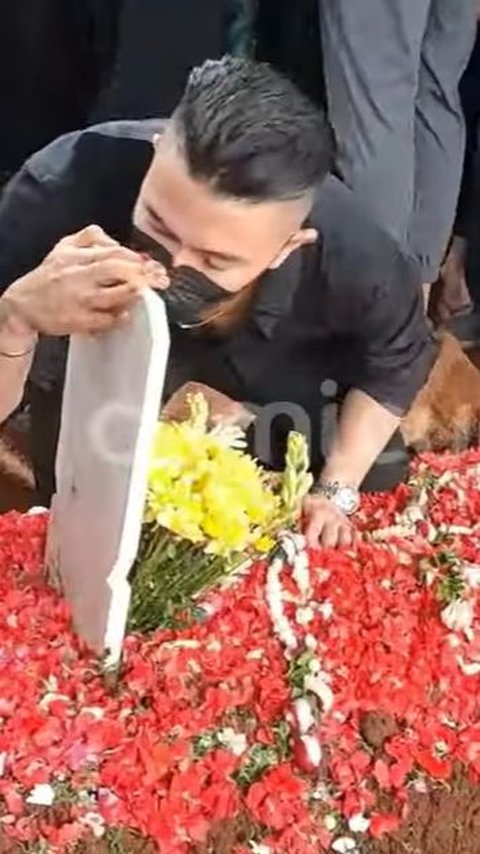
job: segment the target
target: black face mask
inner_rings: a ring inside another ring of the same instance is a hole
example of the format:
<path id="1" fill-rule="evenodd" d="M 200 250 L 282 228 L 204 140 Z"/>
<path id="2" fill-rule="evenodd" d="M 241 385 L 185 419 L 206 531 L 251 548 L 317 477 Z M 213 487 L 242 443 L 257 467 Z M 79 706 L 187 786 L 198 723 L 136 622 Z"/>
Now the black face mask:
<path id="1" fill-rule="evenodd" d="M 167 270 L 171 283 L 168 289 L 159 294 L 165 302 L 168 318 L 170 322 L 183 328 L 191 328 L 203 324 L 206 313 L 220 307 L 223 302 L 227 300 L 229 296 L 226 291 L 197 270 L 185 266 L 172 269 L 172 257 L 166 249 L 145 233 L 134 227 L 132 234 L 131 246 L 136 251 L 147 254 L 151 258 L 164 266 Z"/>

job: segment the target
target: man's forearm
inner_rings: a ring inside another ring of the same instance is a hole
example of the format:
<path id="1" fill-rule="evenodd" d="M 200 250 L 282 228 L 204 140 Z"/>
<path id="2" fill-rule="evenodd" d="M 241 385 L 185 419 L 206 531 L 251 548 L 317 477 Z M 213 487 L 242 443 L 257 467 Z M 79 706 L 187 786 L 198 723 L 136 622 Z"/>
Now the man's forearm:
<path id="1" fill-rule="evenodd" d="M 400 417 L 393 414 L 363 392 L 356 390 L 351 390 L 345 399 L 330 452 L 321 475 L 323 481 L 338 482 L 359 488 L 365 477 L 377 458 L 388 443 L 401 421 Z"/>
<path id="2" fill-rule="evenodd" d="M 0 298 L 0 424 L 14 410 L 21 400 L 26 379 L 30 369 L 37 336 L 33 330 L 21 320 L 15 311 L 7 290 L 4 296 Z"/>

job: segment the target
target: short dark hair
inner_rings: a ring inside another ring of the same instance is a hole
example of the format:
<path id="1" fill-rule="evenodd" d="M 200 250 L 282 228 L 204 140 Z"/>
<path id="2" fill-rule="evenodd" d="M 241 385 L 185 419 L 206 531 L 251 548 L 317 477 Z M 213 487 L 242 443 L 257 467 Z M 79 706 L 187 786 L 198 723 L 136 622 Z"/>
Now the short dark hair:
<path id="1" fill-rule="evenodd" d="M 175 125 L 192 177 L 207 181 L 222 195 L 257 202 L 269 200 L 285 200 L 299 198 L 321 181 L 332 167 L 334 154 L 333 133 L 325 115 L 288 80 L 268 65 L 241 58 L 225 57 L 217 61 L 209 60 L 191 72 L 183 97 L 174 115 Z"/>

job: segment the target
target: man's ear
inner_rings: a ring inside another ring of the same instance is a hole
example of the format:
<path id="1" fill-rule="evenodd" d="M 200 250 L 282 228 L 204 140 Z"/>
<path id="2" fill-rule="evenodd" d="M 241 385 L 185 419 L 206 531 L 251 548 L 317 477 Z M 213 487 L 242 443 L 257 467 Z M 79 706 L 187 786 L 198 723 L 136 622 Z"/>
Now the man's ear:
<path id="1" fill-rule="evenodd" d="M 270 265 L 270 269 L 276 269 L 282 265 L 293 252 L 299 249 L 303 246 L 309 245 L 315 243 L 318 239 L 318 231 L 313 228 L 304 228 L 306 229 L 301 229 L 292 236 L 283 247 Z"/>

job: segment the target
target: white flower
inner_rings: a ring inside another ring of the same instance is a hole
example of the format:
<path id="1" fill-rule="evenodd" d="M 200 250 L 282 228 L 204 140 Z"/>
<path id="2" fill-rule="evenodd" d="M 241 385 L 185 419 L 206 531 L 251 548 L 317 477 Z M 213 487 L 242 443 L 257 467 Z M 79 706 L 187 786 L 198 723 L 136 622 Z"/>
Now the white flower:
<path id="1" fill-rule="evenodd" d="M 36 784 L 30 794 L 26 799 L 26 803 L 31 805 L 51 807 L 55 799 L 55 792 L 52 786 L 48 784 Z"/>
<path id="2" fill-rule="evenodd" d="M 199 641 L 195 640 L 186 639 L 184 640 L 180 639 L 175 641 L 165 643 L 164 646 L 165 649 L 198 649 L 201 645 Z"/>
<path id="3" fill-rule="evenodd" d="M 230 750 L 234 755 L 238 757 L 242 755 L 246 752 L 248 745 L 246 737 L 243 733 L 238 733 L 232 728 L 226 728 L 218 733 L 218 737 L 223 746 Z"/>
<path id="4" fill-rule="evenodd" d="M 314 651 L 317 647 L 318 643 L 316 638 L 311 634 L 310 633 L 305 636 L 305 644 L 306 648 L 310 651 Z"/>
<path id="5" fill-rule="evenodd" d="M 104 718 L 105 713 L 103 709 L 99 707 L 86 707 L 82 710 L 84 714 L 88 714 L 95 718 L 95 720 L 100 720 Z"/>
<path id="6" fill-rule="evenodd" d="M 247 653 L 246 658 L 248 660 L 258 660 L 262 659 L 264 655 L 264 651 L 261 649 L 257 649 L 255 650 L 251 650 L 251 651 Z"/>
<path id="7" fill-rule="evenodd" d="M 103 837 L 105 833 L 105 824 L 104 820 L 100 814 L 93 812 L 88 812 L 80 819 L 81 823 L 88 827 L 92 831 L 95 838 L 99 839 Z"/>
<path id="8" fill-rule="evenodd" d="M 46 513 L 48 513 L 48 511 L 45 507 L 39 506 L 35 506 L 31 508 L 27 512 L 26 516 L 33 516 L 42 515 Z"/>
<path id="9" fill-rule="evenodd" d="M 321 673 L 315 676 L 313 675 L 306 675 L 304 682 L 304 689 L 316 695 L 321 702 L 324 710 L 326 712 L 330 711 L 334 703 L 334 695 L 328 683 L 329 679 L 327 675 Z"/>
<path id="10" fill-rule="evenodd" d="M 362 813 L 358 813 L 351 818 L 348 823 L 349 829 L 352 833 L 365 834 L 368 830 L 370 826 L 370 820 L 363 815 Z"/>
<path id="11" fill-rule="evenodd" d="M 314 800 L 320 801 L 325 803 L 330 802 L 332 797 L 332 793 L 329 788 L 329 787 L 325 781 L 320 781 L 311 792 L 310 797 Z"/>
<path id="12" fill-rule="evenodd" d="M 415 791 L 420 794 L 428 794 L 428 787 L 427 783 L 425 779 L 420 777 L 413 781 L 412 786 Z"/>
<path id="13" fill-rule="evenodd" d="M 222 424 L 218 424 L 209 431 L 209 435 L 216 438 L 217 441 L 224 446 L 239 450 L 242 450 L 246 448 L 247 444 L 245 433 L 239 426 L 231 424 L 224 423 Z"/>
<path id="14" fill-rule="evenodd" d="M 349 837 L 341 837 L 334 841 L 331 846 L 332 850 L 338 854 L 349 854 L 349 852 L 357 852 L 357 846 L 355 840 Z"/>
<path id="15" fill-rule="evenodd" d="M 318 606 L 318 611 L 321 615 L 325 621 L 329 621 L 333 617 L 334 611 L 333 604 L 327 600 Z"/>
<path id="16" fill-rule="evenodd" d="M 454 631 L 467 633 L 472 627 L 474 616 L 474 610 L 472 605 L 469 601 L 463 600 L 459 600 L 453 602 L 441 611 L 441 618 L 443 623 L 449 630 Z"/>
<path id="17" fill-rule="evenodd" d="M 417 505 L 411 505 L 405 509 L 403 516 L 404 520 L 408 523 L 413 524 L 420 521 L 424 521 L 424 514 L 421 508 Z"/>
<path id="18" fill-rule="evenodd" d="M 213 652 L 220 652 L 222 648 L 222 645 L 218 639 L 214 639 L 208 643 L 206 647 L 207 650 Z"/>
<path id="19" fill-rule="evenodd" d="M 463 578 L 465 582 L 469 587 L 474 588 L 480 587 L 480 565 L 471 564 L 462 566 L 460 571 Z"/>
<path id="20" fill-rule="evenodd" d="M 314 618 L 314 613 L 311 607 L 305 607 L 296 609 L 296 622 L 300 625 L 305 626 L 312 622 Z"/>
<path id="21" fill-rule="evenodd" d="M 461 670 L 466 676 L 471 677 L 477 676 L 480 672 L 480 662 L 466 662 L 462 656 L 458 656 L 457 661 Z"/>
<path id="22" fill-rule="evenodd" d="M 337 817 L 333 814 L 329 814 L 324 817 L 324 825 L 326 830 L 330 833 L 334 831 L 336 827 L 338 822 Z"/>
<path id="23" fill-rule="evenodd" d="M 1 754 L 0 752 L 0 777 L 2 777 L 3 776 L 5 772 L 8 755 L 6 752 L 2 752 Z"/>
<path id="24" fill-rule="evenodd" d="M 268 846 L 263 844 L 259 844 L 253 841 L 249 842 L 249 847 L 251 848 L 252 854 L 271 854 L 271 850 Z"/>
<path id="25" fill-rule="evenodd" d="M 58 701 L 63 702 L 67 704 L 70 702 L 70 698 L 66 695 L 50 692 L 45 694 L 40 701 L 39 705 L 42 710 L 48 710 L 50 703 Z"/>

